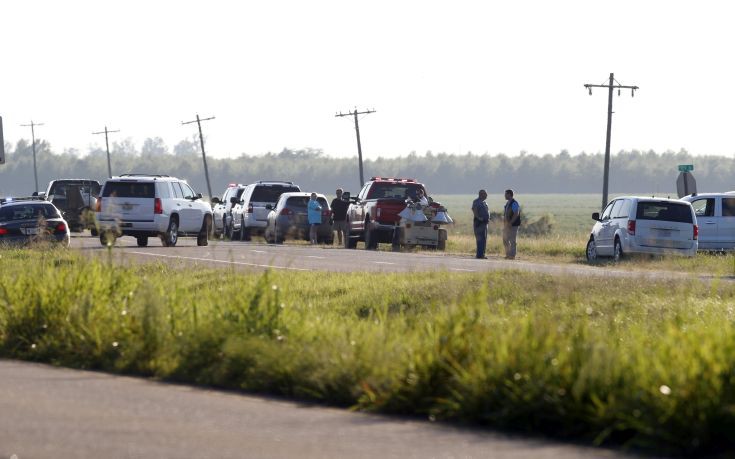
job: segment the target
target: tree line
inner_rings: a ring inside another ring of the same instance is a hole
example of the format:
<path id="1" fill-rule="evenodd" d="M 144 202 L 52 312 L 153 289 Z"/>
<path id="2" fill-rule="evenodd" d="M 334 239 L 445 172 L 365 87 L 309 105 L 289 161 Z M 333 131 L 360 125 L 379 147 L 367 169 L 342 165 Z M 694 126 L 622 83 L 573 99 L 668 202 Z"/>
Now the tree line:
<path id="1" fill-rule="evenodd" d="M 555 154 L 530 154 L 522 151 L 519 155 L 485 154 L 410 153 L 404 156 L 371 158 L 369 153 L 364 161 L 365 179 L 375 175 L 414 178 L 426 184 L 432 194 L 473 194 L 484 187 L 494 194 L 511 187 L 522 193 L 599 193 L 602 187 L 603 153 L 583 153 L 572 155 L 565 150 Z M 298 184 L 305 190 L 316 190 L 331 195 L 338 186 L 356 194 L 359 190 L 359 176 L 356 156 L 335 158 L 326 155 L 319 149 L 284 149 L 280 152 L 224 158 L 207 157 L 213 194 L 220 195 L 228 183 L 250 183 L 257 180 L 288 180 Z M 676 194 L 677 164 L 693 164 L 699 192 L 735 190 L 735 158 L 708 155 L 694 156 L 685 150 L 661 152 L 631 150 L 611 155 L 610 192 L 638 194 Z M 171 152 L 161 138 L 146 138 L 140 149 L 129 139 L 111 143 L 112 174 L 133 173 L 160 173 L 187 179 L 194 188 L 206 195 L 206 185 L 198 139 L 194 137 L 178 142 Z M 83 154 L 76 150 L 54 151 L 47 141 L 37 141 L 36 147 L 40 192 L 53 178 L 90 178 L 102 181 L 108 177 L 106 151 L 95 148 Z M 0 195 L 26 195 L 34 191 L 31 141 L 21 139 L 16 145 L 6 144 L 6 165 L 0 165 Z"/>

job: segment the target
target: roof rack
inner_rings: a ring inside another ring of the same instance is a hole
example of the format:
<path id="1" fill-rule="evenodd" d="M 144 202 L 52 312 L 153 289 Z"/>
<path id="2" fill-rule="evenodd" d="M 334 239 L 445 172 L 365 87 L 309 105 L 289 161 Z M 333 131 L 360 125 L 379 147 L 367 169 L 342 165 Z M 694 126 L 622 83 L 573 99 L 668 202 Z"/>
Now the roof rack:
<path id="1" fill-rule="evenodd" d="M 128 173 L 126 174 L 121 174 L 117 176 L 122 177 L 129 177 L 133 176 L 150 177 L 159 177 L 163 178 L 166 177 L 170 177 L 169 175 L 159 174 L 148 174 L 132 173 Z"/>

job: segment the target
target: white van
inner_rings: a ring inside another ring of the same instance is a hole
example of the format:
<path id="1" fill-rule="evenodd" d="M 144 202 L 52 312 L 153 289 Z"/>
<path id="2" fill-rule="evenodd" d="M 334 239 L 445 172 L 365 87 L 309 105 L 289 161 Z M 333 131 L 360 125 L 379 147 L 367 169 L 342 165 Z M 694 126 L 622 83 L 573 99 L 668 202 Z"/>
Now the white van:
<path id="1" fill-rule="evenodd" d="M 735 192 L 727 192 L 725 193 L 708 193 L 686 196 L 681 200 L 691 203 L 700 226 L 699 241 L 699 250 L 727 251 L 735 250 Z"/>
<path id="2" fill-rule="evenodd" d="M 591 262 L 596 260 L 601 256 L 608 256 L 617 261 L 626 254 L 635 253 L 660 254 L 676 254 L 690 257 L 695 256 L 698 248 L 698 226 L 694 210 L 688 202 L 677 200 L 659 198 L 621 197 L 610 202 L 603 211 L 602 215 L 593 212 L 592 217 L 596 221 L 587 244 L 586 259 Z"/>

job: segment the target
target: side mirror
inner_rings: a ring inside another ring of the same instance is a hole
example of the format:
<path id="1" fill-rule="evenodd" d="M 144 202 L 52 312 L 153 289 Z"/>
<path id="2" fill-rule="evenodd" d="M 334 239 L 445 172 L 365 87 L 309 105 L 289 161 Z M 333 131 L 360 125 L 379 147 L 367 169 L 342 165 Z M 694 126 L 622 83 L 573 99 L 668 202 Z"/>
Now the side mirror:
<path id="1" fill-rule="evenodd" d="M 596 221 L 600 221 L 600 216 L 599 212 L 596 212 L 592 214 L 592 219 Z"/>
<path id="2" fill-rule="evenodd" d="M 234 205 L 238 203 L 240 203 L 239 202 L 238 198 L 233 196 L 233 197 L 230 198 L 230 204 Z"/>
<path id="3" fill-rule="evenodd" d="M 214 197 L 211 199 L 211 203 L 214 205 L 217 205 L 221 203 L 220 199 L 218 197 Z"/>
<path id="4" fill-rule="evenodd" d="M 341 200 L 350 202 L 351 193 L 349 192 L 343 192 Z"/>
<path id="5" fill-rule="evenodd" d="M 266 204 L 265 209 L 269 210 L 273 210 L 274 207 L 270 204 Z"/>
<path id="6" fill-rule="evenodd" d="M 202 197 L 202 193 L 197 193 L 194 198 L 195 200 L 198 199 L 202 199 L 203 195 Z"/>

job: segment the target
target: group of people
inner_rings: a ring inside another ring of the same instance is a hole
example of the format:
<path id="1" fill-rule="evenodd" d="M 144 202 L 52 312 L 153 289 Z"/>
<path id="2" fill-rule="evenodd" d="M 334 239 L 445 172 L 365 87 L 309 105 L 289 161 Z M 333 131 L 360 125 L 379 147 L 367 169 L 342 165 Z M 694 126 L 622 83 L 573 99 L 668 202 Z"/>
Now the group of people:
<path id="1" fill-rule="evenodd" d="M 509 189 L 504 191 L 506 202 L 504 206 L 502 239 L 505 252 L 505 258 L 511 260 L 515 259 L 516 255 L 516 241 L 518 229 L 521 223 L 520 212 L 520 206 L 514 198 L 514 194 L 513 190 Z M 486 190 L 481 189 L 478 194 L 478 198 L 474 200 L 472 204 L 473 220 L 473 227 L 476 240 L 476 258 L 481 259 L 487 259 L 485 254 L 487 241 L 488 228 L 488 224 L 490 220 L 489 210 L 486 202 L 487 196 Z"/>
<path id="2" fill-rule="evenodd" d="M 336 198 L 332 200 L 331 205 L 332 230 L 337 232 L 338 242 L 341 245 L 346 234 L 346 218 L 349 202 L 343 199 L 343 190 L 339 187 L 336 191 Z M 307 208 L 307 216 L 309 224 L 309 235 L 311 245 L 317 245 L 317 231 L 318 227 L 322 222 L 322 207 L 318 202 L 316 193 L 311 193 Z"/>

